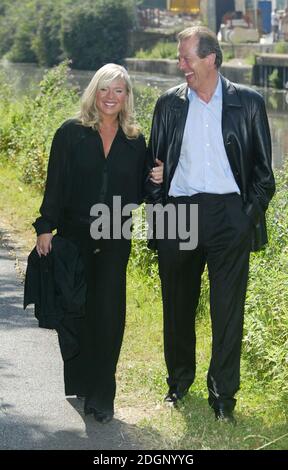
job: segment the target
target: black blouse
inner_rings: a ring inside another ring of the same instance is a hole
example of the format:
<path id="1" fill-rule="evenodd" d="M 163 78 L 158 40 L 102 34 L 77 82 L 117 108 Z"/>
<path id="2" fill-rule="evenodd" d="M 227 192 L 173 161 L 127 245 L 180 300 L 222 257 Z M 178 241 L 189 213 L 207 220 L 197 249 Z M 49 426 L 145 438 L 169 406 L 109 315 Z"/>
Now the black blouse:
<path id="1" fill-rule="evenodd" d="M 48 233 L 60 226 L 67 216 L 89 218 L 90 210 L 93 205 L 100 202 L 112 207 L 113 196 L 121 196 L 122 206 L 131 203 L 140 204 L 143 199 L 142 193 L 144 180 L 146 179 L 149 170 L 146 166 L 146 146 L 144 137 L 140 134 L 137 139 L 128 139 L 121 128 L 117 131 L 107 158 L 105 158 L 102 140 L 98 132 L 89 127 L 85 127 L 75 120 L 70 120 L 65 122 L 56 132 L 51 146 L 45 192 L 43 201 L 40 210 L 41 217 L 37 218 L 34 224 L 37 234 Z"/>

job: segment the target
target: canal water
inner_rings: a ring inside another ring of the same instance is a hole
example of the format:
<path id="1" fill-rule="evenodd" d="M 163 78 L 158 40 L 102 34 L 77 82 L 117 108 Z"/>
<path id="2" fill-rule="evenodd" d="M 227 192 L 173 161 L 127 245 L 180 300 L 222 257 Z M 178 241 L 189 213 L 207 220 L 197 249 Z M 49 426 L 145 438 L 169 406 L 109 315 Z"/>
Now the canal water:
<path id="1" fill-rule="evenodd" d="M 273 152 L 273 164 L 275 168 L 281 168 L 285 155 L 288 155 L 288 92 L 284 90 L 265 89 L 257 88 L 264 98 L 266 103 L 271 131 Z M 37 84 L 42 79 L 45 69 L 37 67 L 32 64 L 13 64 L 6 62 L 0 62 L 0 70 L 2 69 L 9 80 L 14 86 L 16 96 L 20 96 L 26 93 L 33 95 L 37 93 Z M 161 92 L 184 81 L 181 77 L 167 76 L 156 76 L 152 74 L 131 72 L 131 77 L 135 87 L 146 85 L 150 87 L 157 87 Z M 85 71 L 73 70 L 71 73 L 71 80 L 73 84 L 77 84 L 82 91 L 88 84 L 94 73 L 93 71 Z"/>

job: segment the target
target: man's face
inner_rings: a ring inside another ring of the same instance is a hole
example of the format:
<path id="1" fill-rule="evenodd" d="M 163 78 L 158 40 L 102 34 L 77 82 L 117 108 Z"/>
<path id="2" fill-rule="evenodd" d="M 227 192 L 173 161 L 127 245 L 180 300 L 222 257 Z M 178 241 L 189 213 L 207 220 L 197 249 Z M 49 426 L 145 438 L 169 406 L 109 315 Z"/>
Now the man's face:
<path id="1" fill-rule="evenodd" d="M 178 48 L 178 52 L 179 68 L 185 75 L 186 80 L 189 88 L 190 88 L 197 92 L 200 88 L 204 81 L 208 79 L 210 74 L 214 67 L 213 66 L 211 70 L 211 55 L 208 56 L 202 59 L 197 55 L 198 37 L 192 37 L 184 40 L 179 43 Z"/>

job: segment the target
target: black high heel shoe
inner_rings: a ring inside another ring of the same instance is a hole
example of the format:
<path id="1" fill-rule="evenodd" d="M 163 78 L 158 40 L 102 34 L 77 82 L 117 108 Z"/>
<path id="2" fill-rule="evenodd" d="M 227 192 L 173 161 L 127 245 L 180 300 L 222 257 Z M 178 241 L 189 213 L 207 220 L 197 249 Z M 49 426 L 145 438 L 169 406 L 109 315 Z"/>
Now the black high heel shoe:
<path id="1" fill-rule="evenodd" d="M 85 405 L 84 408 L 84 414 L 87 415 L 93 414 L 96 421 L 104 424 L 110 422 L 113 418 L 114 414 L 113 411 L 102 411 L 98 410 L 95 408 L 88 405 Z"/>
<path id="2" fill-rule="evenodd" d="M 104 424 L 109 422 L 113 419 L 113 415 L 114 415 L 112 411 L 104 411 L 94 410 L 93 412 L 95 420 L 100 423 Z"/>

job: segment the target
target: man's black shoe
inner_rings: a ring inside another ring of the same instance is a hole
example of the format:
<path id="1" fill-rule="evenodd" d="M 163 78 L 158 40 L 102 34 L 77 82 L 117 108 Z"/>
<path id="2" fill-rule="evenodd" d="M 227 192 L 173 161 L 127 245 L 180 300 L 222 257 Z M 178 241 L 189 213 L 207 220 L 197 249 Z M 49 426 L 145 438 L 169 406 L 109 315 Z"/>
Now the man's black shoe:
<path id="1" fill-rule="evenodd" d="M 182 390 L 178 390 L 178 389 L 174 387 L 170 387 L 167 394 L 164 399 L 165 402 L 170 404 L 176 406 L 176 405 L 178 401 L 183 399 L 183 397 L 187 394 L 189 389 L 187 388 Z"/>
<path id="2" fill-rule="evenodd" d="M 215 409 L 214 407 L 215 416 L 216 420 L 220 422 L 225 422 L 231 424 L 236 425 L 236 419 L 235 419 L 232 411 L 228 411 L 224 406 L 220 405 L 218 405 Z"/>

